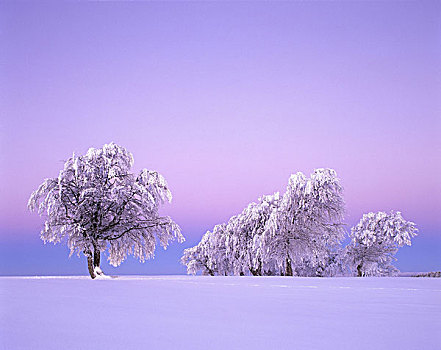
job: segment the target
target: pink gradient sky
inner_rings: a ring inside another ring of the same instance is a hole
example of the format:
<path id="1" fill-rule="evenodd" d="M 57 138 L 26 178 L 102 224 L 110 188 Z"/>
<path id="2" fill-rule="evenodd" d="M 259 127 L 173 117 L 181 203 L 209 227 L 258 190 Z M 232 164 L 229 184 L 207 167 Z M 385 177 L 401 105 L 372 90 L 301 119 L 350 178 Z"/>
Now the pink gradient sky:
<path id="1" fill-rule="evenodd" d="M 26 202 L 31 192 L 47 177 L 55 177 L 67 156 L 113 141 L 124 146 L 134 154 L 136 171 L 142 168 L 158 170 L 166 177 L 174 196 L 173 204 L 163 209 L 183 227 L 185 236 L 193 237 L 236 214 L 261 195 L 284 190 L 290 174 L 299 171 L 309 174 L 316 167 L 336 168 L 345 188 L 349 224 L 354 224 L 365 211 L 400 209 L 405 218 L 416 222 L 424 235 L 441 240 L 440 123 L 441 40 L 439 3 L 268 3 L 147 3 L 0 4 L 0 90 L 1 115 L 0 134 L 0 233 L 6 239 L 20 231 L 22 236 L 37 235 L 42 220 L 26 211 Z"/>

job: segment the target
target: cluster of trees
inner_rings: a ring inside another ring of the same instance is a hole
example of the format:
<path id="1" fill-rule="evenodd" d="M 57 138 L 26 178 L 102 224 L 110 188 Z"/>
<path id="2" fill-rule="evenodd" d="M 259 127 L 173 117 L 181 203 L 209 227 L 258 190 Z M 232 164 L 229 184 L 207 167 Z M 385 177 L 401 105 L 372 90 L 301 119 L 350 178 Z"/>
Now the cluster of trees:
<path id="1" fill-rule="evenodd" d="M 404 220 L 399 212 L 386 213 L 382 212 L 365 214 L 349 234 L 351 241 L 346 247 L 342 247 L 342 242 L 345 237 L 343 190 L 335 171 L 331 169 L 316 169 L 308 179 L 300 172 L 290 177 L 286 192 L 282 195 L 277 193 L 259 198 L 258 203 L 251 203 L 239 214 L 205 234 L 197 246 L 185 250 L 181 260 L 190 274 L 227 275 L 256 275 L 318 276 L 355 275 L 359 276 L 390 275 L 397 271 L 391 264 L 399 247 L 411 244 L 411 238 L 416 235 L 415 224 Z M 132 173 L 133 155 L 123 147 L 110 143 L 98 149 L 92 148 L 84 155 L 69 157 L 57 178 L 47 178 L 30 197 L 28 206 L 31 211 L 36 210 L 46 220 L 40 236 L 44 242 L 58 243 L 66 238 L 71 254 L 82 253 L 87 257 L 89 274 L 93 278 L 103 274 L 100 268 L 101 253 L 107 250 L 109 263 L 117 267 L 130 253 L 142 262 L 154 256 L 157 240 L 165 249 L 172 240 L 185 241 L 180 228 L 170 217 L 159 215 L 159 207 L 166 201 L 171 201 L 171 193 L 163 176 L 156 172 L 143 169 L 137 174 Z"/>
<path id="2" fill-rule="evenodd" d="M 316 169 L 308 179 L 301 172 L 291 176 L 285 193 L 281 196 L 277 193 L 259 198 L 258 203 L 252 203 L 239 214 L 231 218 L 227 223 L 216 225 L 212 231 L 208 231 L 197 246 L 185 250 L 181 261 L 186 266 L 189 274 L 201 273 L 205 275 L 258 275 L 313 276 L 340 276 L 344 275 L 371 276 L 390 275 L 398 271 L 391 264 L 399 247 L 411 244 L 411 238 L 416 235 L 415 224 L 404 220 L 399 212 L 386 213 L 382 212 L 365 214 L 358 224 L 350 230 L 350 243 L 345 247 L 341 246 L 345 236 L 343 191 L 335 171 L 331 169 Z"/>
<path id="3" fill-rule="evenodd" d="M 45 242 L 59 243 L 66 237 L 71 253 L 83 254 L 87 257 L 89 274 L 93 278 L 102 274 L 100 267 L 100 253 L 108 249 L 108 261 L 114 266 L 118 266 L 131 253 L 142 262 L 154 256 L 157 239 L 164 248 L 175 238 L 180 242 L 185 241 L 178 226 L 169 216 L 160 216 L 158 210 L 163 203 L 172 199 L 171 193 L 163 176 L 156 172 L 144 169 L 138 174 L 133 174 L 130 170 L 133 164 L 133 155 L 122 147 L 111 142 L 98 149 L 90 148 L 84 156 L 73 155 L 65 163 L 57 178 L 48 178 L 32 193 L 27 206 L 32 211 L 36 210 L 46 220 L 40 238 Z"/>

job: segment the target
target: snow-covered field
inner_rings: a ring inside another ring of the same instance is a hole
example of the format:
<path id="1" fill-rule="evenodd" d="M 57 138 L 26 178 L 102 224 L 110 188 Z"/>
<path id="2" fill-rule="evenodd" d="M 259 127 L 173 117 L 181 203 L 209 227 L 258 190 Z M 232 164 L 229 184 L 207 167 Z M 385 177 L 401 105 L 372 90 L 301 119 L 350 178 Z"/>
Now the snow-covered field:
<path id="1" fill-rule="evenodd" d="M 242 277 L 160 276 L 138 277 L 133 276 L 107 280 L 92 280 L 86 277 L 0 277 L 0 349 L 187 349 L 363 349 L 441 349 L 441 278 L 336 278 Z"/>

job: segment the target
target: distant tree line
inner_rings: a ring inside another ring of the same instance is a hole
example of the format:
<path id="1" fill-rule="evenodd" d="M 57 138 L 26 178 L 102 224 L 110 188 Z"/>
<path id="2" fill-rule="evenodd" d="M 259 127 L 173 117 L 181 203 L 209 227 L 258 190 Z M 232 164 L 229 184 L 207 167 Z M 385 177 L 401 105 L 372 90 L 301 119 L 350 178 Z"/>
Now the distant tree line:
<path id="1" fill-rule="evenodd" d="M 285 193 L 262 196 L 257 203 L 251 203 L 239 214 L 229 219 L 227 223 L 216 225 L 212 230 L 205 233 L 198 245 L 185 250 L 181 262 L 186 265 L 188 274 L 219 275 L 252 275 L 256 276 L 271 275 L 294 276 L 384 276 L 394 275 L 398 270 L 391 264 L 398 249 L 404 245 L 411 245 L 411 238 L 415 236 L 417 231 L 414 223 L 403 219 L 400 212 L 381 212 L 364 214 L 360 221 L 349 233 L 350 243 L 343 248 L 342 243 L 346 235 L 344 220 L 345 206 L 342 187 L 334 169 L 316 169 L 308 179 L 300 172 L 291 176 Z"/>

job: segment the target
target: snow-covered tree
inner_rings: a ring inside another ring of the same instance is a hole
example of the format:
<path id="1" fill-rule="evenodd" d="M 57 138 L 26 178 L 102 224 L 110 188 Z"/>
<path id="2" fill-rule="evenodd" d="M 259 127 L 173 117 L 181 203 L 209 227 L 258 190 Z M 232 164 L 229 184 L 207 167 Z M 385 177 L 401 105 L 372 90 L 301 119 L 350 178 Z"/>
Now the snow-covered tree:
<path id="1" fill-rule="evenodd" d="M 212 269 L 211 256 L 209 249 L 209 245 L 210 237 L 212 233 L 209 231 L 205 234 L 204 234 L 200 242 L 196 246 L 184 250 L 184 253 L 181 259 L 182 264 L 187 265 L 187 273 L 195 275 L 197 272 L 201 271 L 203 275 L 209 275 L 214 276 L 214 269 Z"/>
<path id="2" fill-rule="evenodd" d="M 345 248 L 345 257 L 353 275 L 360 276 L 384 276 L 396 274 L 397 269 L 391 264 L 398 249 L 404 245 L 411 245 L 411 238 L 415 236 L 417 231 L 414 223 L 409 221 L 404 220 L 400 212 L 391 211 L 389 214 L 382 212 L 364 214 L 359 223 L 350 230 L 351 243 Z"/>
<path id="3" fill-rule="evenodd" d="M 131 253 L 142 262 L 154 256 L 157 240 L 165 249 L 171 240 L 185 241 L 179 227 L 170 217 L 159 215 L 158 208 L 166 201 L 171 202 L 171 193 L 163 176 L 156 172 L 144 169 L 137 175 L 130 172 L 133 162 L 133 155 L 124 148 L 110 142 L 100 149 L 90 148 L 84 156 L 74 155 L 67 160 L 57 178 L 47 178 L 31 196 L 27 207 L 32 211 L 36 210 L 46 220 L 40 238 L 45 242 L 60 243 L 65 237 L 71 253 L 84 254 L 87 258 L 89 272 L 92 278 L 102 274 L 100 267 L 100 253 L 108 249 L 108 261 L 114 266 L 118 266 Z"/>
<path id="4" fill-rule="evenodd" d="M 181 262 L 187 266 L 187 272 L 190 274 L 195 274 L 200 271 L 205 275 L 246 275 L 250 274 L 257 275 L 262 275 L 262 264 L 260 260 L 259 243 L 258 237 L 263 233 L 265 224 L 273 209 L 278 204 L 278 193 L 273 196 L 264 196 L 259 199 L 258 203 L 252 203 L 238 215 L 234 216 L 225 224 L 216 225 L 213 230 L 205 233 L 197 246 L 185 250 Z"/>
<path id="5" fill-rule="evenodd" d="M 195 274 L 200 271 L 201 271 L 203 275 L 226 275 L 230 274 L 231 269 L 227 254 L 226 253 L 226 242 L 228 239 L 228 234 L 226 230 L 226 224 L 221 224 L 214 227 L 213 231 L 207 231 L 203 236 L 199 244 L 194 247 L 186 249 L 181 260 L 182 263 L 187 266 L 187 272 L 190 274 Z"/>
<path id="6" fill-rule="evenodd" d="M 269 218 L 274 209 L 279 205 L 279 194 L 278 192 L 273 195 L 267 195 L 260 198 L 257 203 L 251 203 L 238 215 L 229 220 L 227 227 L 230 239 L 227 245 L 227 254 L 230 258 L 230 262 L 234 275 L 261 275 L 272 269 L 266 264 L 264 265 L 262 260 L 261 239 Z"/>
<path id="7" fill-rule="evenodd" d="M 296 272 L 302 274 L 310 274 L 315 270 L 319 271 L 324 269 L 326 262 L 330 257 L 330 253 L 337 248 L 344 236 L 343 222 L 344 214 L 344 202 L 342 194 L 343 191 L 335 171 L 331 169 L 316 169 L 308 180 L 301 172 L 291 176 L 285 193 L 282 198 L 280 205 L 274 210 L 268 221 L 262 240 L 263 262 L 272 261 L 275 265 L 277 274 L 292 276 Z"/>

